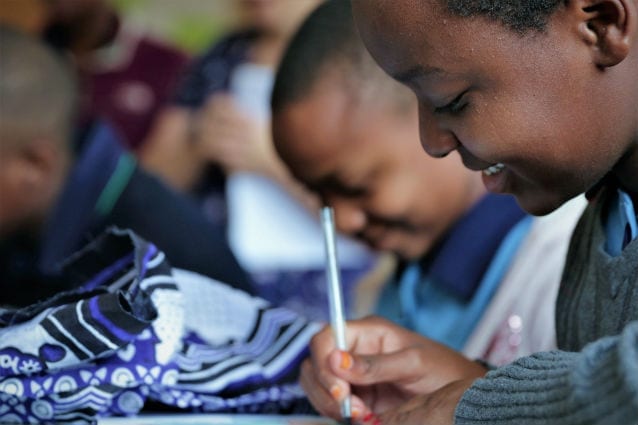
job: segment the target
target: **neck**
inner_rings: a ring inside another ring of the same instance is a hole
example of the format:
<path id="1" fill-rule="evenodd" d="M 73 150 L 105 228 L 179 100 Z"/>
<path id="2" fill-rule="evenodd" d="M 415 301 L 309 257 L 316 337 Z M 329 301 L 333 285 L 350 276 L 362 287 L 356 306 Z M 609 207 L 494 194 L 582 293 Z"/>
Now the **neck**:
<path id="1" fill-rule="evenodd" d="M 622 188 L 624 190 L 629 194 L 636 205 L 638 205 L 638 141 L 632 145 L 630 150 L 625 154 L 614 168 L 614 173 Z"/>

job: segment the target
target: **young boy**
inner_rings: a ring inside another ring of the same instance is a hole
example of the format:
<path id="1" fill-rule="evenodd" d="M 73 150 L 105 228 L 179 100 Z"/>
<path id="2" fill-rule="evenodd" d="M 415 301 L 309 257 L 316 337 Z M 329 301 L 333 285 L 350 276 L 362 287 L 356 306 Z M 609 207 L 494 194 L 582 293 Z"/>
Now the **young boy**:
<path id="1" fill-rule="evenodd" d="M 296 314 L 191 271 L 171 268 L 169 256 L 131 231 L 112 228 L 66 259 L 59 277 L 64 278 L 62 291 L 47 279 L 37 279 L 37 270 L 28 270 L 35 281 L 31 289 L 0 276 L 3 292 L 0 298 L 0 424 L 48 423 L 95 423 L 99 416 L 132 416 L 151 404 L 157 409 L 220 412 L 305 412 L 309 408 L 297 381 L 298 366 L 310 339 L 320 327 Z M 49 204 L 54 200 L 72 162 L 67 142 L 73 123 L 75 89 L 71 70 L 62 58 L 35 39 L 0 26 L 0 234 L 11 233 L 16 229 L 37 231 Z M 74 197 L 66 210 L 74 219 L 92 211 Z M 18 294 L 40 301 L 23 308 L 13 307 Z M 155 208 L 178 212 L 181 204 L 169 198 Z M 147 204 L 138 215 L 154 223 L 152 204 Z M 90 164 L 107 173 L 112 156 Z M 202 235 L 185 234 L 191 240 L 211 234 L 205 227 L 195 229 Z M 210 256 L 207 261 L 229 269 L 231 264 Z M 179 219 L 186 220 L 193 215 L 174 216 L 170 226 L 179 227 Z M 84 193 L 95 187 L 96 179 L 85 179 Z M 141 176 L 134 174 L 128 182 L 138 187 Z M 158 189 L 147 184 L 157 200 Z M 145 199 L 138 190 L 136 199 Z M 47 298 L 54 289 L 60 290 Z"/>
<path id="2" fill-rule="evenodd" d="M 417 144 L 417 104 L 408 90 L 385 75 L 368 54 L 357 34 L 348 3 L 332 3 L 322 7 L 308 19 L 289 47 L 278 71 L 273 96 L 273 127 L 277 149 L 293 173 L 335 209 L 339 229 L 376 249 L 394 252 L 400 261 L 396 278 L 384 286 L 376 309 L 377 313 L 469 356 L 480 357 L 496 364 L 503 364 L 536 351 L 555 348 L 554 302 L 570 234 L 581 210 L 575 205 L 550 218 L 533 220 L 518 207 L 513 197 L 486 194 L 478 173 L 464 168 L 456 154 L 440 160 L 427 157 Z M 522 270 L 531 268 L 540 272 L 521 277 Z M 344 118 L 335 121 L 335 113 Z"/>
<path id="3" fill-rule="evenodd" d="M 174 266 L 192 270 L 252 292 L 251 281 L 238 264 L 226 241 L 225 231 L 209 223 L 196 207 L 167 188 L 139 167 L 131 155 L 123 149 L 117 136 L 104 125 L 97 125 L 84 137 L 80 146 L 74 146 L 78 94 L 73 74 L 61 57 L 56 62 L 40 48 L 19 49 L 25 38 L 4 26 L 0 26 L 1 43 L 0 116 L 0 287 L 3 292 L 1 304 L 27 305 L 56 293 L 67 279 L 60 275 L 59 264 L 93 237 L 112 225 L 129 228 L 158 245 L 170 258 Z"/>
<path id="4" fill-rule="evenodd" d="M 638 3 L 634 0 L 585 0 L 541 2 L 439 0 L 359 1 L 352 2 L 355 20 L 366 46 L 385 71 L 411 88 L 418 98 L 421 142 L 430 155 L 441 158 L 457 150 L 468 168 L 482 171 L 484 185 L 492 192 L 513 193 L 522 207 L 536 215 L 550 212 L 575 195 L 587 191 L 591 201 L 573 235 L 557 303 L 557 332 L 559 351 L 535 354 L 487 373 L 483 367 L 431 341 L 377 318 L 350 323 L 348 329 L 349 353 L 336 351 L 328 330 L 317 335 L 312 344 L 312 357 L 303 367 L 302 384 L 319 412 L 338 417 L 338 401 L 351 394 L 354 417 L 389 424 L 638 424 L 638 248 L 635 206 L 638 198 Z"/>

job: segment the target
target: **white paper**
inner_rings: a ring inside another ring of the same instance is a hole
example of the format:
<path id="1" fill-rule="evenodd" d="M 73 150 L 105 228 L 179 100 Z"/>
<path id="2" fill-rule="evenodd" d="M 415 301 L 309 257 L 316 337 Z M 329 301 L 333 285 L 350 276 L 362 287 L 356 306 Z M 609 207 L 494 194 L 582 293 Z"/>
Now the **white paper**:
<path id="1" fill-rule="evenodd" d="M 194 414 L 177 414 L 173 415 L 168 414 L 164 415 L 145 415 L 134 417 L 110 418 L 99 419 L 97 425 L 331 425 L 337 425 L 334 421 L 324 418 L 305 416 L 283 416 L 261 415 Z"/>

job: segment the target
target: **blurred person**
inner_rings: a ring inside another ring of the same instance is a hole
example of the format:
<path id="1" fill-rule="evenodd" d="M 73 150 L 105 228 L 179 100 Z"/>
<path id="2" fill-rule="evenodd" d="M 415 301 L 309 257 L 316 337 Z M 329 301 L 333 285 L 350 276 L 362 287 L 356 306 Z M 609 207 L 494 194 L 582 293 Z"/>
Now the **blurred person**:
<path id="1" fill-rule="evenodd" d="M 236 264 L 204 243 L 216 237 L 198 212 L 140 171 L 104 126 L 98 128 L 94 136 L 84 140 L 84 148 L 76 158 L 70 138 L 75 126 L 77 89 L 72 66 L 35 37 L 0 26 L 0 240 L 0 423 L 94 423 L 106 416 L 132 416 L 143 410 L 242 413 L 307 413 L 311 410 L 298 383 L 298 367 L 318 326 L 300 315 L 192 271 L 172 267 L 181 254 L 184 268 L 196 257 L 217 269 L 217 277 L 225 280 Z M 54 275 L 38 268 L 39 244 L 44 252 L 61 258 Z M 76 235 L 99 232 L 88 244 L 77 247 L 69 256 L 66 251 Z M 127 225 L 147 233 L 158 245 L 144 239 L 132 231 L 111 226 L 103 232 L 102 221 Z M 181 232 L 182 238 L 163 242 Z M 167 247 L 166 254 L 157 245 Z"/>
<path id="2" fill-rule="evenodd" d="M 260 295 L 271 301 L 282 302 L 315 318 L 325 318 L 326 307 L 317 310 L 317 300 L 326 300 L 323 265 L 323 242 L 316 212 L 319 201 L 293 179 L 274 151 L 270 131 L 270 112 L 269 101 L 276 66 L 288 40 L 304 17 L 318 4 L 319 0 L 245 0 L 238 2 L 246 27 L 224 38 L 197 60 L 186 76 L 176 95 L 173 107 L 167 109 L 141 153 L 143 164 L 175 187 L 192 194 L 200 200 L 208 217 L 215 222 L 227 225 L 229 242 L 240 263 L 251 275 L 260 289 Z M 369 268 L 374 258 L 364 248 L 341 237 L 339 241 L 340 262 L 348 294 L 361 275 Z"/>
<path id="3" fill-rule="evenodd" d="M 375 249 L 394 253 L 399 259 L 397 274 L 379 294 L 375 313 L 473 357 L 500 365 L 536 351 L 556 348 L 554 304 L 570 236 L 585 202 L 582 198 L 546 218 L 533 218 L 522 211 L 513 197 L 485 193 L 480 174 L 465 168 L 457 154 L 437 160 L 424 155 L 418 144 L 417 104 L 409 90 L 390 78 L 376 65 L 359 38 L 347 3 L 332 2 L 323 5 L 309 17 L 291 41 L 278 70 L 272 98 L 274 142 L 277 150 L 294 175 L 335 209 L 337 228 Z"/>
<path id="4" fill-rule="evenodd" d="M 0 281 L 3 291 L 3 303 L 25 305 L 57 292 L 64 285 L 65 277 L 60 274 L 60 263 L 92 237 L 111 224 L 131 228 L 155 243 L 170 256 L 173 265 L 189 269 L 252 292 L 250 279 L 246 276 L 228 247 L 223 230 L 207 221 L 196 206 L 172 191 L 138 167 L 134 157 L 123 148 L 109 127 L 99 122 L 82 131 L 77 128 L 78 90 L 74 74 L 62 55 L 55 60 L 34 48 L 18 52 L 14 51 L 22 43 L 7 43 L 3 39 L 0 87 L 0 234 Z"/>
<path id="5" fill-rule="evenodd" d="M 158 125 L 153 139 L 142 152 L 144 164 L 174 186 L 187 191 L 194 191 L 207 172 L 215 172 L 218 179 L 235 171 L 253 171 L 270 177 L 283 184 L 290 182 L 284 168 L 276 156 L 269 138 L 269 109 L 268 105 L 274 70 L 289 38 L 301 21 L 321 0 L 241 0 L 236 3 L 241 16 L 241 28 L 216 43 L 191 66 L 177 91 L 172 108 L 167 110 Z M 236 93 L 233 84 L 252 84 L 250 93 Z"/>
<path id="6" fill-rule="evenodd" d="M 141 30 L 127 25 L 126 18 L 119 15 L 112 4 L 105 0 L 46 0 L 47 22 L 42 31 L 43 38 L 54 46 L 71 52 L 81 73 L 81 107 L 82 119 L 88 121 L 94 118 L 101 118 L 111 125 L 128 148 L 135 150 L 144 143 L 157 116 L 169 99 L 175 89 L 178 80 L 189 62 L 189 58 L 184 52 L 162 41 L 144 34 Z"/>

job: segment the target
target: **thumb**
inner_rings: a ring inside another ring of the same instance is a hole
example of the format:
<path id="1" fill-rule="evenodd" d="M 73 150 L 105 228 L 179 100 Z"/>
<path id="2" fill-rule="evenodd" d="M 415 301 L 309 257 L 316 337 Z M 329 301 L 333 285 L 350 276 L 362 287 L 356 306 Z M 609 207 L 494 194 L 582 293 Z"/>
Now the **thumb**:
<path id="1" fill-rule="evenodd" d="M 394 352 L 375 355 L 359 355 L 341 351 L 335 351 L 329 355 L 329 363 L 334 373 L 341 378 L 354 385 L 372 385 L 380 383 L 407 381 L 413 381 L 419 376 L 414 372 L 423 370 L 421 355 L 419 350 L 415 348 L 408 348 Z"/>

